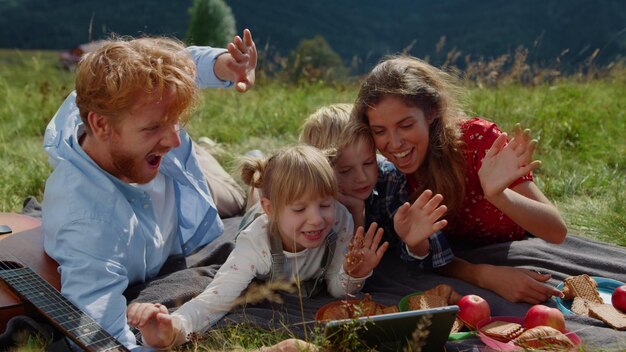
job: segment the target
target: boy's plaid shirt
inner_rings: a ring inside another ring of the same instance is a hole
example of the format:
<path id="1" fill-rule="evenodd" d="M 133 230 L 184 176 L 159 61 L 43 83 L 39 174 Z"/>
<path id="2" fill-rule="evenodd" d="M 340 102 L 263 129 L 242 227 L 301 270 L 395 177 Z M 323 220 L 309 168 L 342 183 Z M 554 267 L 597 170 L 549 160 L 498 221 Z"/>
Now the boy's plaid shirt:
<path id="1" fill-rule="evenodd" d="M 393 217 L 397 209 L 403 204 L 409 200 L 407 188 L 407 183 L 405 175 L 396 169 L 394 165 L 381 155 L 377 155 L 378 175 L 378 180 L 373 193 L 365 202 L 365 208 L 366 226 L 374 222 L 384 229 L 385 238 L 398 253 L 403 261 L 413 263 L 418 267 L 422 269 L 430 269 L 440 267 L 449 263 L 453 260 L 454 255 L 447 241 L 445 236 L 441 231 L 437 232 L 430 236 L 430 251 L 427 257 L 422 259 L 416 258 L 409 253 L 405 244 L 399 239 L 395 232 L 393 224 Z"/>

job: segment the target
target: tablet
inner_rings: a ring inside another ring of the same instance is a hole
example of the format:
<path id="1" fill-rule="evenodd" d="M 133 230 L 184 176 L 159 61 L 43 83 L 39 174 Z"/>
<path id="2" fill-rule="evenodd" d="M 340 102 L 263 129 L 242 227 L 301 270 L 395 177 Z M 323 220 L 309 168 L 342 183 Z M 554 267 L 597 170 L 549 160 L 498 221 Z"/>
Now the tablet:
<path id="1" fill-rule="evenodd" d="M 429 309 L 408 311 L 363 317 L 355 319 L 346 319 L 329 321 L 325 323 L 324 332 L 325 337 L 333 346 L 340 347 L 348 341 L 354 341 L 362 345 L 363 349 L 369 348 L 379 351 L 402 351 L 409 341 L 413 341 L 413 333 L 421 326 L 421 330 L 415 334 L 420 337 L 421 351 L 443 351 L 457 313 L 459 309 L 456 305 L 449 306 Z"/>

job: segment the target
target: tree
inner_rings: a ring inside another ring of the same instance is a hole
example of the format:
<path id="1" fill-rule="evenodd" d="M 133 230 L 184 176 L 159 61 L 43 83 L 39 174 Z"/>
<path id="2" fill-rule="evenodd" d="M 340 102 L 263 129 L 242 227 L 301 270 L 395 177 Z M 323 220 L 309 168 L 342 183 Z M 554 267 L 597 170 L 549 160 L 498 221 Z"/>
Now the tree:
<path id="1" fill-rule="evenodd" d="M 232 40 L 236 33 L 235 19 L 230 7 L 226 4 L 224 0 L 194 0 L 189 12 L 191 16 L 190 22 L 186 37 L 186 43 L 194 45 L 207 45 L 217 47 L 224 47 Z"/>
<path id="2" fill-rule="evenodd" d="M 337 54 L 323 37 L 318 35 L 312 38 L 302 40 L 296 49 L 290 53 L 287 65 L 288 70 L 290 73 L 290 79 L 294 82 L 305 80 L 306 81 L 313 82 L 321 80 L 332 81 L 343 78 L 347 75 L 347 68 L 343 65 L 341 57 Z"/>

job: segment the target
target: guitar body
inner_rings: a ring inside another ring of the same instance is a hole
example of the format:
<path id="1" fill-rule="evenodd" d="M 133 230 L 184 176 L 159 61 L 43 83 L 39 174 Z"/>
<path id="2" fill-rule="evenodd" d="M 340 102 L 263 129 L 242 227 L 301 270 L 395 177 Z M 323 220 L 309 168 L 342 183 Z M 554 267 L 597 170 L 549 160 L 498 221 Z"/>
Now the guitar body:
<path id="1" fill-rule="evenodd" d="M 5 331 L 7 323 L 13 316 L 23 314 L 28 315 L 38 313 L 46 319 L 56 330 L 61 332 L 84 350 L 90 352 L 123 352 L 129 350 L 106 331 L 100 325 L 71 302 L 60 293 L 60 277 L 57 271 L 58 264 L 44 253 L 43 246 L 43 233 L 40 220 L 19 214 L 0 213 L 0 223 L 11 227 L 14 232 L 0 237 L 0 331 Z"/>
<path id="2" fill-rule="evenodd" d="M 41 222 L 39 219 L 15 213 L 0 213 L 0 224 L 7 225 L 14 231 L 10 234 L 0 235 L 0 255 L 3 253 L 8 253 L 12 256 L 18 258 L 20 262 L 26 265 L 56 289 L 60 291 L 60 276 L 57 271 L 58 265 L 55 261 L 45 254 L 43 247 L 43 232 Z M 5 283 L 0 280 L 0 333 L 5 331 L 7 322 L 14 316 L 25 314 L 25 304 Z"/>

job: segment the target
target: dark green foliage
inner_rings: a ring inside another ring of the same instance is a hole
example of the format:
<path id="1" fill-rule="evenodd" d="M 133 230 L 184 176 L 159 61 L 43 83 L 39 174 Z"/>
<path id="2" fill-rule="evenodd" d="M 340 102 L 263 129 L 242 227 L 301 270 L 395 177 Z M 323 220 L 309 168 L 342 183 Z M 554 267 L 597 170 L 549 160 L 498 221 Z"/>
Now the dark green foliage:
<path id="1" fill-rule="evenodd" d="M 520 46 L 530 49 L 529 62 L 541 62 L 545 65 L 556 65 L 555 58 L 560 57 L 559 69 L 576 67 L 590 56 L 596 48 L 600 49 L 598 61 L 605 64 L 626 53 L 626 2 L 619 0 L 540 0 L 518 1 L 493 0 L 481 1 L 459 0 L 395 0 L 384 2 L 376 0 L 326 0 L 303 2 L 284 0 L 262 1 L 230 0 L 229 3 L 240 23 L 250 27 L 260 40 L 261 45 L 265 40 L 284 55 L 303 39 L 321 34 L 346 62 L 358 55 L 361 72 L 366 71 L 383 55 L 398 53 L 405 49 L 414 56 L 428 57 L 430 62 L 440 65 L 447 60 L 447 53 L 455 49 L 461 52 L 456 65 L 462 64 L 467 54 L 475 59 L 484 56 L 487 60 L 506 53 L 512 54 Z M 442 48 L 437 51 L 437 44 L 444 35 L 446 39 Z"/>
<path id="2" fill-rule="evenodd" d="M 186 42 L 191 45 L 206 45 L 216 47 L 224 47 L 231 42 L 236 34 L 236 30 L 235 19 L 229 6 L 222 0 L 194 0 L 192 7 L 188 10 L 191 16 L 189 27 L 186 36 Z"/>
<path id="3" fill-rule="evenodd" d="M 14 0 L 0 2 L 0 48 L 43 49 L 68 49 L 82 43 L 108 37 L 112 32 L 123 35 L 140 36 L 146 34 L 173 36 L 179 38 L 183 38 L 189 22 L 188 10 L 192 0 L 165 1 L 161 0 L 109 0 L 105 1 L 93 0 L 76 1 L 72 0 Z"/>
<path id="4" fill-rule="evenodd" d="M 296 49 L 289 54 L 287 69 L 289 73 L 291 82 L 298 82 L 302 81 L 311 82 L 316 82 L 321 80 L 328 81 L 333 81 L 337 79 L 345 79 L 347 76 L 347 70 L 343 65 L 341 58 L 321 35 L 301 41 Z"/>
<path id="5" fill-rule="evenodd" d="M 359 73 L 366 71 L 382 56 L 405 50 L 415 56 L 428 58 L 433 64 L 442 65 L 451 51 L 458 52 L 455 65 L 463 65 L 468 54 L 474 62 L 483 56 L 488 61 L 503 54 L 513 55 L 518 46 L 529 48 L 528 61 L 561 70 L 577 69 L 599 49 L 595 60 L 602 66 L 626 55 L 626 3 L 622 0 L 539 0 L 517 1 L 493 0 L 478 1 L 462 0 L 394 0 L 386 2 L 375 0 L 335 0 L 303 1 L 271 0 L 265 1 L 227 0 L 239 25 L 238 32 L 245 28 L 251 29 L 259 47 L 269 47 L 285 57 L 304 39 L 322 35 L 346 63 L 352 62 Z M 183 38 L 189 26 L 189 9 L 193 0 L 104 0 L 2 0 L 0 4 L 0 48 L 66 49 L 89 40 L 105 37 L 111 32 L 136 36 L 145 33 L 170 35 Z"/>

